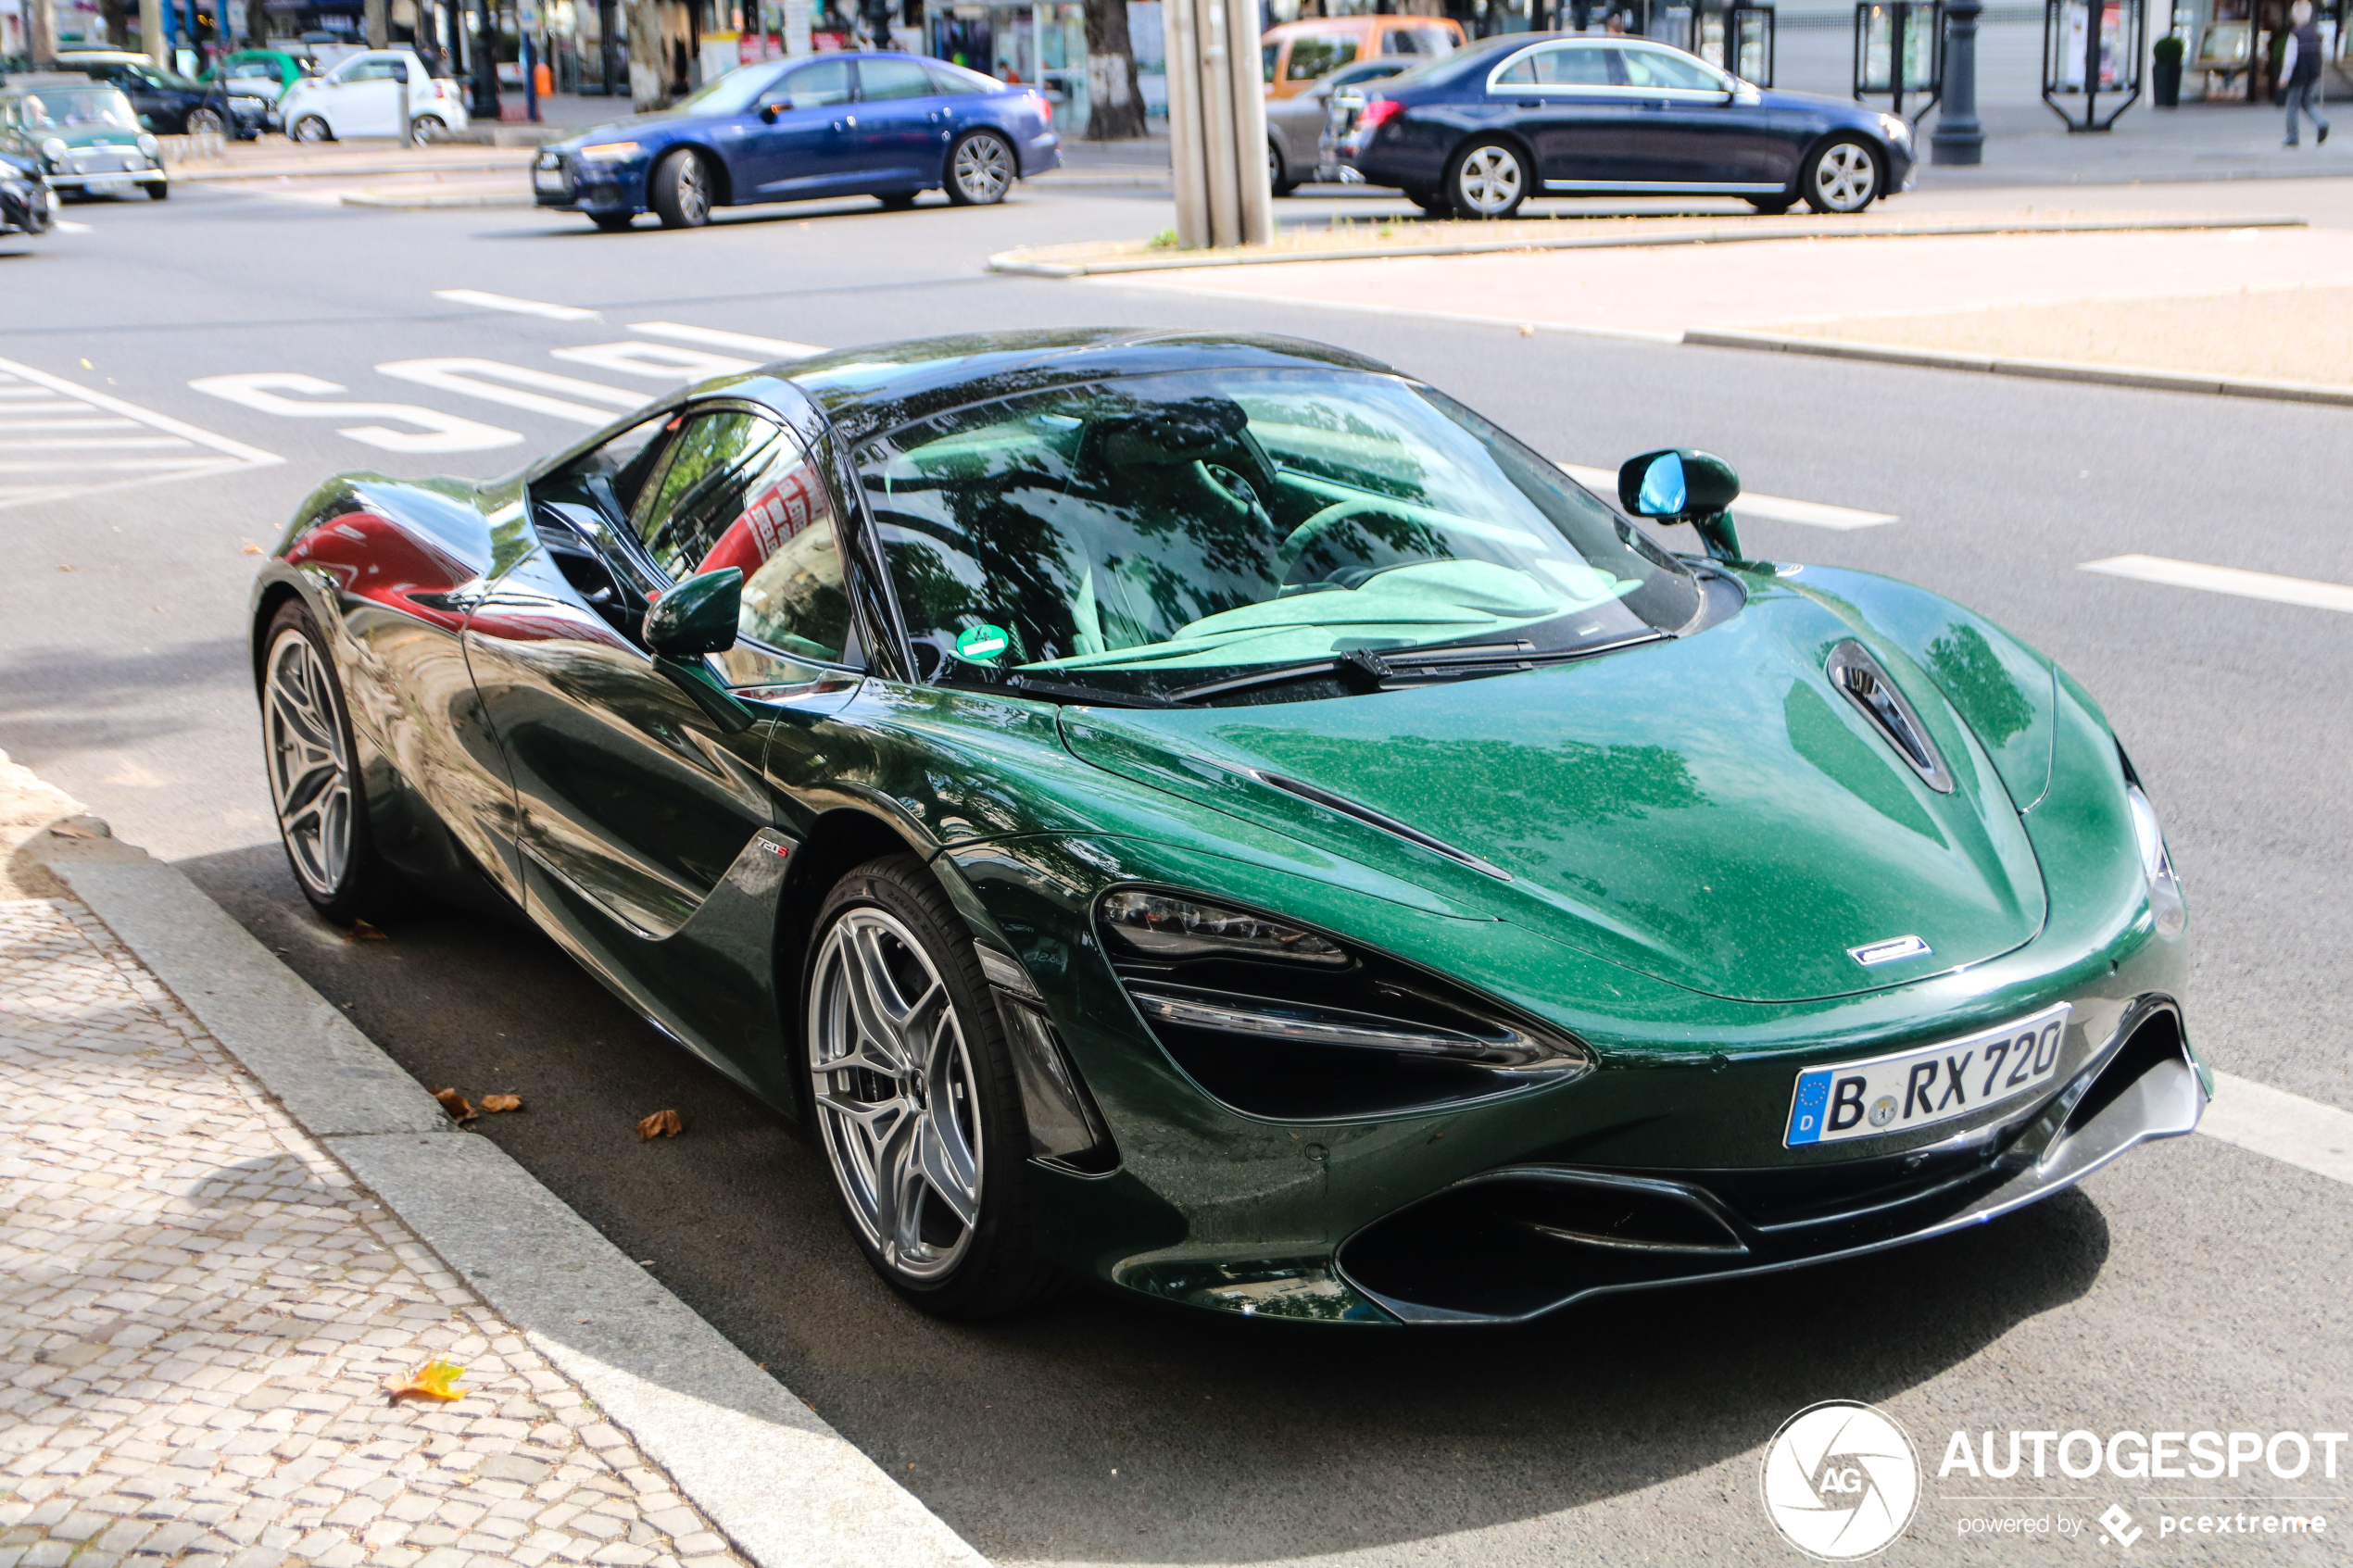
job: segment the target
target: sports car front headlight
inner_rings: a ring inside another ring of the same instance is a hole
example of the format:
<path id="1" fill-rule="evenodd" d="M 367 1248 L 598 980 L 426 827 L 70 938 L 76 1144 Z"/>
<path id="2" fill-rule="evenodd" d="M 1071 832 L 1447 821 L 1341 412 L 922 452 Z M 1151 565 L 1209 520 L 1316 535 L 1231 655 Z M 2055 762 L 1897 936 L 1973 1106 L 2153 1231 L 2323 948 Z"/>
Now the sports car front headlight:
<path id="1" fill-rule="evenodd" d="M 2172 866 L 2156 812 L 2137 781 L 2128 782 L 2127 797 L 2142 864 L 2148 882 L 2151 908 L 2158 932 L 2168 936 L 2178 935 L 2186 924 L 2186 905 L 2183 887 Z"/>
<path id="2" fill-rule="evenodd" d="M 640 150 L 640 144 L 633 140 L 587 145 L 578 149 L 576 156 L 584 161 L 599 162 L 619 162 L 634 157 Z"/>
<path id="3" fill-rule="evenodd" d="M 1106 897 L 1100 907 L 1103 924 L 1112 936 L 1140 956 L 1169 961 L 1214 957 L 1271 959 L 1323 966 L 1344 967 L 1351 960 L 1343 948 L 1313 933 L 1252 914 L 1201 902 L 1138 891 L 1119 891 Z"/>

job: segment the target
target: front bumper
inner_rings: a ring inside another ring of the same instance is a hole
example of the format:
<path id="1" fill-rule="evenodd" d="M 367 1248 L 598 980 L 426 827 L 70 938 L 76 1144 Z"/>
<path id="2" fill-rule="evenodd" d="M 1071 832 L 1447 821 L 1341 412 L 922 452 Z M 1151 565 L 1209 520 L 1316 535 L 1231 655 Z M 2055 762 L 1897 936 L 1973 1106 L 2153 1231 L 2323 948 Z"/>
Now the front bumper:
<path id="1" fill-rule="evenodd" d="M 636 213 L 648 209 L 642 196 L 647 182 L 647 160 L 641 157 L 616 162 L 585 161 L 544 152 L 533 166 L 534 202 L 539 207 L 594 214 L 621 212 Z"/>
<path id="2" fill-rule="evenodd" d="M 50 169 L 44 177 L 52 192 L 72 192 L 87 195 L 122 193 L 135 186 L 168 185 L 169 176 L 159 164 L 140 155 L 106 159 L 71 159 L 62 167 Z"/>

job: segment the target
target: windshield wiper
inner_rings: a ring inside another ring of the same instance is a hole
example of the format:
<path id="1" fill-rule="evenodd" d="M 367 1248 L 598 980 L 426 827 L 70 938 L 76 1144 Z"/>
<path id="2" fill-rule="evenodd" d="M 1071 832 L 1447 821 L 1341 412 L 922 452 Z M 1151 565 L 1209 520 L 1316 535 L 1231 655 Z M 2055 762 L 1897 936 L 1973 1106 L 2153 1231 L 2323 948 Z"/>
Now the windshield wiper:
<path id="1" fill-rule="evenodd" d="M 1045 680 L 1015 672 L 1000 682 L 981 682 L 957 678 L 936 681 L 934 684 L 969 691 L 1035 697 L 1044 700 L 1079 704 L 1151 709 L 1177 708 L 1190 705 L 1180 696 L 1164 696 L 1139 692 L 1124 692 L 1080 684 Z"/>
<path id="2" fill-rule="evenodd" d="M 1646 631 L 1626 638 L 1569 649 L 1541 651 L 1527 642 L 1439 646 L 1424 649 L 1354 650 L 1333 659 L 1257 671 L 1180 689 L 1170 696 L 1181 701 L 1190 701 L 1324 676 L 1336 676 L 1355 693 L 1401 689 L 1449 680 L 1514 672 L 1566 662 L 1662 638 L 1662 633 Z"/>

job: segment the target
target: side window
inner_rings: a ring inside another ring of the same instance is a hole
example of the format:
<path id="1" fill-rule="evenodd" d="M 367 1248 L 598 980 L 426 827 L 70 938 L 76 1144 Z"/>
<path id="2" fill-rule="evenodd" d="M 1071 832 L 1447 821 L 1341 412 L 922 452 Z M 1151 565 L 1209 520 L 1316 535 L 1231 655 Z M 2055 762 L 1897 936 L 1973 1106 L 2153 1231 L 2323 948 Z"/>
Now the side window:
<path id="1" fill-rule="evenodd" d="M 1317 80 L 1336 69 L 1353 61 L 1357 53 L 1357 40 L 1352 36 L 1306 36 L 1293 39 L 1285 79 L 1295 82 Z"/>
<path id="2" fill-rule="evenodd" d="M 1620 60 L 1628 84 L 1637 87 L 1724 92 L 1723 82 L 1698 60 L 1656 49 L 1628 49 L 1621 52 Z"/>
<path id="3" fill-rule="evenodd" d="M 1495 85 L 1504 87 L 1529 86 L 1536 84 L 1536 56 L 1530 55 L 1516 61 L 1493 78 Z"/>
<path id="4" fill-rule="evenodd" d="M 1588 45 L 1570 45 L 1540 54 L 1535 59 L 1537 81 L 1547 84 L 1569 86 L 1605 86 L 1610 84 L 1605 50 Z"/>
<path id="5" fill-rule="evenodd" d="M 861 61 L 860 68 L 861 97 L 869 101 L 927 97 L 936 94 L 929 72 L 912 59 L 868 56 Z"/>
<path id="6" fill-rule="evenodd" d="M 967 73 L 956 72 L 935 62 L 931 62 L 927 72 L 933 80 L 932 91 L 942 95 L 967 95 L 988 90 L 985 83 Z"/>
<path id="7" fill-rule="evenodd" d="M 673 578 L 735 566 L 744 571 L 742 633 L 790 654 L 838 662 L 848 644 L 849 612 L 831 495 L 821 470 L 796 436 L 761 416 L 721 409 L 691 416 L 678 433 L 654 493 L 639 507 L 640 534 L 661 568 Z"/>
<path id="8" fill-rule="evenodd" d="M 539 498 L 590 505 L 606 519 L 608 526 L 616 531 L 624 530 L 661 449 L 661 436 L 683 424 L 683 416 L 670 412 L 646 420 L 627 429 L 533 487 Z"/>
<path id="9" fill-rule="evenodd" d="M 831 107 L 848 102 L 851 96 L 850 65 L 845 60 L 820 61 L 789 72 L 764 96 L 763 101 L 777 103 L 788 109 L 807 109 Z"/>
<path id="10" fill-rule="evenodd" d="M 1262 50 L 1262 68 L 1263 81 L 1269 85 L 1276 82 L 1277 65 L 1282 47 L 1280 41 L 1264 43 Z"/>

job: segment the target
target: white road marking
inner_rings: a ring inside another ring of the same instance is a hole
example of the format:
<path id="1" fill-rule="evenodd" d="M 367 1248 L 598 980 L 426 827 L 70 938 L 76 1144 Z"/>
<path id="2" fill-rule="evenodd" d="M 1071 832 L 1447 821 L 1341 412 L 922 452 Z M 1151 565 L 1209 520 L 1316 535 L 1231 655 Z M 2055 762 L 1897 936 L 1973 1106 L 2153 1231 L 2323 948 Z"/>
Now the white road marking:
<path id="1" fill-rule="evenodd" d="M 1897 516 L 1743 492 L 1731 508 L 1734 518 L 1751 517 L 1839 531 L 1847 531 L 1878 526 L 1898 521 Z M 1579 483 L 1606 500 L 1614 503 L 1617 495 L 1617 471 L 1563 463 L 1556 465 Z"/>
<path id="2" fill-rule="evenodd" d="M 681 384 L 714 376 L 759 369 L 758 362 L 660 344 L 625 341 L 616 343 L 552 349 L 552 358 L 630 375 L 643 376 Z"/>
<path id="3" fill-rule="evenodd" d="M 828 350 L 807 344 L 665 321 L 631 323 L 629 331 L 648 335 L 722 348 L 731 348 L 761 356 L 763 360 L 815 357 Z"/>
<path id="4" fill-rule="evenodd" d="M 419 425 L 425 433 L 398 431 L 377 425 L 342 427 L 337 433 L 381 449 L 407 453 L 442 452 L 495 449 L 522 443 L 522 434 L 418 406 L 402 404 L 298 402 L 278 395 L 286 391 L 314 396 L 345 391 L 339 384 L 297 372 L 257 372 L 198 378 L 188 383 L 193 388 L 263 412 L 293 418 L 372 418 Z"/>
<path id="5" fill-rule="evenodd" d="M 613 420 L 612 409 L 632 410 L 649 400 L 648 395 L 488 359 L 471 358 L 440 358 L 384 363 L 374 367 L 381 373 L 462 395 L 476 397 L 571 421 L 600 427 Z M 543 394 L 557 393 L 607 406 L 599 408 Z"/>
<path id="6" fill-rule="evenodd" d="M 91 225 L 70 220 L 57 220 L 52 224 L 57 232 L 69 233 L 86 233 L 94 232 Z"/>
<path id="7" fill-rule="evenodd" d="M 34 483 L 0 486 L 0 508 L 280 463 L 283 458 L 12 360 L 0 359 L 0 451 L 10 455 L 0 462 L 0 472 L 37 477 Z M 94 452 L 145 450 L 171 455 L 135 458 L 95 457 Z M 145 431 L 135 435 L 56 434 L 55 431 Z M 24 417 L 67 409 L 81 411 L 86 418 Z"/>
<path id="8" fill-rule="evenodd" d="M 2353 1185 L 2353 1113 L 2230 1074 L 2215 1073 L 2216 1095 L 2198 1125 L 2201 1133 L 2348 1185 Z"/>
<path id="9" fill-rule="evenodd" d="M 2078 570 L 2166 585 L 2188 588 L 2342 612 L 2353 612 L 2353 585 L 2279 575 L 2142 555 L 2127 555 L 2082 563 Z"/>
<path id="10" fill-rule="evenodd" d="M 469 289 L 434 290 L 434 296 L 456 303 L 491 309 L 531 315 L 557 320 L 596 320 L 601 314 L 595 310 L 519 298 L 494 293 Z"/>

